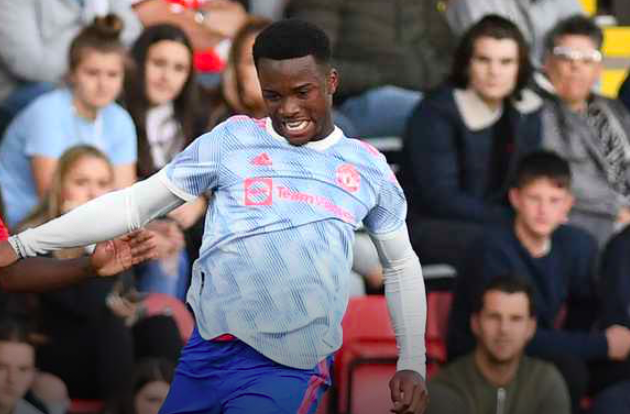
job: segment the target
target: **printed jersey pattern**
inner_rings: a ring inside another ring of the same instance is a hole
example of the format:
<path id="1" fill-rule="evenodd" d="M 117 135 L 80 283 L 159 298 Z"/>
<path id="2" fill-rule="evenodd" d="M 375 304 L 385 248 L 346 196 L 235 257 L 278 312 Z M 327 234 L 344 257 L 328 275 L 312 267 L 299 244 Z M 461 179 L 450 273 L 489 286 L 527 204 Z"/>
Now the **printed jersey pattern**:
<path id="1" fill-rule="evenodd" d="M 232 334 L 275 362 L 301 369 L 310 369 L 341 346 L 341 321 L 348 301 L 347 280 L 352 262 L 352 247 L 355 229 L 362 223 L 374 234 L 385 234 L 398 230 L 404 223 L 407 208 L 403 193 L 383 155 L 366 143 L 345 137 L 339 128 L 325 139 L 299 147 L 291 145 L 274 131 L 269 119 L 257 120 L 242 116 L 231 118 L 208 133 L 198 138 L 163 170 L 162 179 L 173 192 L 185 199 L 211 193 L 200 256 L 193 266 L 193 278 L 187 299 L 194 311 L 200 333 L 207 340 L 226 333 Z"/>

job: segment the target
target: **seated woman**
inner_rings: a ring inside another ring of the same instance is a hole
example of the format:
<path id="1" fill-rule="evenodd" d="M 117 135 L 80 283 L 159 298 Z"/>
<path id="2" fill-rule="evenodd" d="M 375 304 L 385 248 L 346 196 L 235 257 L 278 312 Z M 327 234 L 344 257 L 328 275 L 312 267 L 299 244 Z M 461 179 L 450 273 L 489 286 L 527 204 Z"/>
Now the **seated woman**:
<path id="1" fill-rule="evenodd" d="M 461 252 L 490 225 L 510 220 L 511 214 L 507 201 L 507 190 L 517 162 L 523 155 L 540 146 L 540 98 L 524 88 L 530 78 L 531 70 L 527 45 L 520 31 L 510 20 L 494 15 L 484 17 L 467 31 L 458 46 L 449 82 L 426 97 L 416 108 L 409 122 L 404 140 L 403 185 L 409 197 L 410 207 L 408 216 L 412 241 L 417 251 L 422 252 L 423 263 L 440 262 L 458 266 Z"/>
<path id="2" fill-rule="evenodd" d="M 9 126 L 0 147 L 0 179 L 6 210 L 6 222 L 9 227 L 13 227 L 28 215 L 48 189 L 60 155 L 67 149 L 78 144 L 90 144 L 104 151 L 115 165 L 115 187 L 124 187 L 133 183 L 136 179 L 135 168 L 137 149 L 135 128 L 129 114 L 114 102 L 121 90 L 124 74 L 125 50 L 119 39 L 122 23 L 117 17 L 111 15 L 104 18 L 99 18 L 82 30 L 72 42 L 69 51 L 69 72 L 67 76 L 67 86 L 57 89 L 38 98 L 14 119 Z"/>
<path id="3" fill-rule="evenodd" d="M 102 399 L 111 404 L 124 391 L 131 376 L 137 342 L 145 342 L 144 338 L 136 338 L 136 333 L 142 331 L 142 336 L 152 336 L 155 344 L 160 346 L 160 350 L 153 350 L 151 354 L 176 359 L 182 343 L 176 325 L 170 318 L 162 317 L 160 323 L 151 320 L 152 332 L 137 328 L 131 329 L 126 325 L 126 319 L 119 317 L 116 309 L 111 310 L 108 300 L 116 280 L 111 278 L 89 278 L 83 283 L 41 294 L 39 298 L 37 317 L 41 332 L 47 337 L 46 344 L 39 348 L 38 357 L 40 368 L 61 378 L 67 385 L 71 398 Z M 49 195 L 21 227 L 26 228 L 44 223 L 109 191 L 114 188 L 114 168 L 103 153 L 91 146 L 78 146 L 70 149 L 60 157 L 58 167 L 52 177 Z M 80 248 L 60 251 L 54 255 L 59 258 L 75 258 L 85 254 L 85 250 Z"/>
<path id="4" fill-rule="evenodd" d="M 266 111 L 253 58 L 252 50 L 255 38 L 271 22 L 262 18 L 250 17 L 236 34 L 229 53 L 227 65 L 223 72 L 222 80 L 218 88 L 211 92 L 211 101 L 210 106 L 211 110 L 209 124 L 210 129 L 233 115 L 243 114 L 257 118 L 266 117 Z"/>
<path id="5" fill-rule="evenodd" d="M 200 103 L 200 96 L 193 66 L 193 49 L 190 40 L 182 29 L 168 24 L 160 24 L 146 28 L 130 50 L 134 65 L 125 78 L 124 104 L 134 121 L 138 135 L 138 177 L 145 178 L 156 172 L 206 130 L 207 108 Z M 140 268 L 140 290 L 167 293 L 183 299 L 187 288 L 188 259 L 181 247 L 184 239 L 181 230 L 185 231 L 189 257 L 193 259 L 197 257 L 200 241 L 203 225 L 203 220 L 207 202 L 203 196 L 194 202 L 188 203 L 171 213 L 170 217 L 178 226 L 166 221 L 155 222 L 151 227 L 157 234 L 161 245 L 171 244 L 172 250 L 159 262 L 150 262 Z"/>

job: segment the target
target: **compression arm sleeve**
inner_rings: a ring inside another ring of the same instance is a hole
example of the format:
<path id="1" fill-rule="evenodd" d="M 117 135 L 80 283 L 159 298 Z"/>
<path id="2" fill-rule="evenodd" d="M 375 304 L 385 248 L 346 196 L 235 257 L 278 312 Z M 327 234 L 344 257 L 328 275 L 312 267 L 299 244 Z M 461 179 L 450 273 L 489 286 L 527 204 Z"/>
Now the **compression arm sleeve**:
<path id="1" fill-rule="evenodd" d="M 426 300 L 424 282 L 419 260 L 412 248 L 408 234 L 407 228 L 404 224 L 400 229 L 389 234 L 379 235 L 370 234 L 378 252 L 381 263 L 383 267 L 386 299 L 399 351 L 399 359 L 397 365 L 397 370 L 412 370 L 419 373 L 426 379 L 425 332 L 426 314 Z"/>
<path id="2" fill-rule="evenodd" d="M 17 254 L 20 249 L 22 256 L 30 257 L 65 248 L 84 246 L 111 239 L 138 229 L 145 225 L 150 221 L 167 213 L 183 204 L 184 200 L 172 190 L 173 186 L 164 172 L 160 172 L 123 190 L 112 192 L 91 201 L 58 218 L 36 228 L 30 229 L 8 239 Z"/>

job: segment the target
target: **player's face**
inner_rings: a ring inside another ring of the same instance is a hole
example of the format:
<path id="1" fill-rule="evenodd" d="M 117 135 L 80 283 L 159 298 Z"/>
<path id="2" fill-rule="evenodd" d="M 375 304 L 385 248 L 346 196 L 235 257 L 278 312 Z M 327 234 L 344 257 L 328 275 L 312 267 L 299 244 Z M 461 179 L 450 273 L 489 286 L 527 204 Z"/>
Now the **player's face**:
<path id="1" fill-rule="evenodd" d="M 163 381 L 154 381 L 146 384 L 138 391 L 134 398 L 135 414 L 157 414 L 168 393 L 170 387 L 169 384 Z"/>
<path id="2" fill-rule="evenodd" d="M 62 184 L 62 207 L 63 211 L 68 211 L 104 194 L 112 190 L 113 188 L 114 177 L 109 165 L 102 159 L 90 156 L 85 156 L 78 159 L 65 175 Z"/>
<path id="3" fill-rule="evenodd" d="M 168 103 L 174 100 L 178 97 L 191 73 L 191 56 L 186 46 L 178 42 L 167 40 L 157 42 L 148 48 L 145 66 L 145 84 L 147 99 L 151 105 L 160 105 Z"/>
<path id="4" fill-rule="evenodd" d="M 529 303 L 527 295 L 521 292 L 515 293 L 508 293 L 491 290 L 484 295 L 484 304 L 480 313 L 472 316 L 471 321 L 471 328 L 477 340 L 479 350 L 491 363 L 509 363 L 520 357 L 526 344 L 534 334 L 536 326 L 535 318 L 529 316 Z"/>
<path id="5" fill-rule="evenodd" d="M 105 53 L 91 49 L 84 51 L 80 62 L 70 75 L 70 80 L 73 90 L 74 102 L 82 109 L 86 109 L 89 111 L 95 111 L 108 105 L 114 101 L 121 91 L 124 74 L 124 67 L 123 56 L 117 52 L 111 52 Z"/>
<path id="6" fill-rule="evenodd" d="M 474 42 L 473 53 L 470 61 L 469 74 L 469 85 L 484 101 L 493 106 L 500 103 L 513 92 L 516 85 L 519 68 L 518 44 L 512 39 L 497 39 L 489 37 L 480 37 Z"/>
<path id="7" fill-rule="evenodd" d="M 521 188 L 515 188 L 510 191 L 510 200 L 517 214 L 516 225 L 531 236 L 538 238 L 548 238 L 558 226 L 567 221 L 567 217 L 574 201 L 569 189 L 557 186 L 553 181 L 546 178 L 541 178 L 535 180 Z"/>
<path id="8" fill-rule="evenodd" d="M 35 374 L 35 356 L 33 347 L 27 344 L 14 342 L 0 341 L 0 410 L 11 412 L 15 405 L 26 393 L 32 384 Z"/>
<path id="9" fill-rule="evenodd" d="M 334 129 L 331 112 L 332 98 L 337 88 L 338 80 L 336 71 L 318 64 L 311 55 L 305 57 L 283 60 L 261 59 L 258 63 L 258 73 L 264 100 L 275 130 L 293 145 L 303 145 L 309 142 L 322 139 L 329 135 Z"/>

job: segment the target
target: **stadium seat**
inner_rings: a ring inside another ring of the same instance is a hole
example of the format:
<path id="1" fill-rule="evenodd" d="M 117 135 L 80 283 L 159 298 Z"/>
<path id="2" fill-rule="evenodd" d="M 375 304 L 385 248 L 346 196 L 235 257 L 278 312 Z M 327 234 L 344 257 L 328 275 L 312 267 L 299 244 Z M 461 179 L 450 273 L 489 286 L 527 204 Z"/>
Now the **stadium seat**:
<path id="1" fill-rule="evenodd" d="M 344 339 L 342 347 L 337 353 L 333 372 L 335 384 L 331 396 L 331 412 L 362 414 L 389 412 L 391 405 L 388 384 L 395 370 L 398 353 L 393 330 L 391 326 L 385 298 L 380 295 L 351 298 L 343 321 Z"/>
<path id="2" fill-rule="evenodd" d="M 70 406 L 67 411 L 68 414 L 94 414 L 101 413 L 104 407 L 104 402 L 101 400 L 72 399 Z"/>

